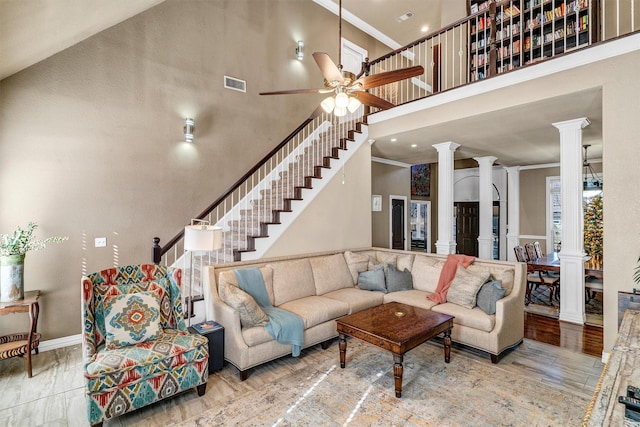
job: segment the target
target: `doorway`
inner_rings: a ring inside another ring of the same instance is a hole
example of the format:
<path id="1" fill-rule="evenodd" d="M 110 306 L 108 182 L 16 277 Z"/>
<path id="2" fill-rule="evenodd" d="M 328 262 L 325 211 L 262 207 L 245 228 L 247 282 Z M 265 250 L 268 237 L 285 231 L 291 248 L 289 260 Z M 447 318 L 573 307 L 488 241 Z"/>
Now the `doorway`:
<path id="1" fill-rule="evenodd" d="M 430 201 L 414 201 L 412 200 L 410 204 L 410 217 L 411 239 L 411 250 L 418 251 L 431 252 L 431 226 Z"/>
<path id="2" fill-rule="evenodd" d="M 406 216 L 406 210 L 407 198 L 404 196 L 397 196 L 391 195 L 389 204 L 390 210 L 389 214 L 390 220 L 390 243 L 389 247 L 392 249 L 406 250 L 406 235 L 407 231 Z"/>
<path id="3" fill-rule="evenodd" d="M 454 233 L 457 246 L 457 253 L 477 257 L 478 253 L 479 221 L 479 202 L 455 202 L 454 206 L 456 217 Z M 500 259 L 500 202 L 494 200 L 493 205 L 492 228 L 493 237 L 492 256 L 493 259 Z"/>

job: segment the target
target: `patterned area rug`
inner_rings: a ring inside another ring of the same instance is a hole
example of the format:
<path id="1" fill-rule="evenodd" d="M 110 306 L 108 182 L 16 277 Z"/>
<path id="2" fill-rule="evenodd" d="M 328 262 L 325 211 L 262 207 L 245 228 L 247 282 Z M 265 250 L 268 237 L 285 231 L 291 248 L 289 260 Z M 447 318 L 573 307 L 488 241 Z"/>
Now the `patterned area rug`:
<path id="1" fill-rule="evenodd" d="M 565 389 L 504 370 L 500 366 L 478 361 L 459 353 L 452 354 L 451 363 L 445 365 L 442 346 L 429 342 L 417 347 L 404 356 L 403 398 L 395 398 L 391 353 L 353 339 L 348 340 L 346 369 L 340 369 L 337 351 L 326 351 L 327 355 L 312 369 L 303 369 L 292 372 L 279 381 L 266 384 L 262 390 L 249 392 L 242 398 L 208 411 L 176 426 L 250 425 L 255 426 L 433 426 L 557 426 L 580 425 L 589 401 L 587 397 L 575 395 Z"/>

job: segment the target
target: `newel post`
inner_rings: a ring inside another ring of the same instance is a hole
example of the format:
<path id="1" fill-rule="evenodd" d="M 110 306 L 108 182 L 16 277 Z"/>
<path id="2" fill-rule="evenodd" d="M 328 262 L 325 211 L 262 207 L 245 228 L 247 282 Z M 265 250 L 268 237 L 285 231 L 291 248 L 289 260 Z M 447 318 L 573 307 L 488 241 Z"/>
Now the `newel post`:
<path id="1" fill-rule="evenodd" d="M 152 254 L 152 259 L 154 264 L 159 264 L 161 261 L 162 256 L 161 253 L 160 238 L 158 237 L 154 237 L 153 239 Z"/>

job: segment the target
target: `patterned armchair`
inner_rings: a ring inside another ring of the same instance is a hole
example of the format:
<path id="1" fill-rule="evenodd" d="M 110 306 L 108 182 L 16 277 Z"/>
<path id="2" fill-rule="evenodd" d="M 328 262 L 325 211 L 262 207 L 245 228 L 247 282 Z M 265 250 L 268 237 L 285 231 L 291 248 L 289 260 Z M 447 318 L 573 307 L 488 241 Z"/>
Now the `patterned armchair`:
<path id="1" fill-rule="evenodd" d="M 84 375 L 88 418 L 91 425 L 101 425 L 104 420 L 110 419 L 189 389 L 196 387 L 199 396 L 204 395 L 208 376 L 208 342 L 205 337 L 187 332 L 183 316 L 180 294 L 182 270 L 151 264 L 144 264 L 112 268 L 91 274 L 82 278 Z"/>

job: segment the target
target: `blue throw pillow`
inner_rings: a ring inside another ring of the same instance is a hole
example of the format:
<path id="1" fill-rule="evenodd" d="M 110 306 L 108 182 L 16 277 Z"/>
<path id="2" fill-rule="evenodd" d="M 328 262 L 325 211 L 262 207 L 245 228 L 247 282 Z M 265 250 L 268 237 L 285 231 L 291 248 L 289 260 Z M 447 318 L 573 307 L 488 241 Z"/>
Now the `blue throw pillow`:
<path id="1" fill-rule="evenodd" d="M 412 276 L 411 272 L 405 268 L 404 271 L 400 271 L 392 265 L 390 263 L 387 270 L 386 285 L 388 293 L 394 292 L 413 289 L 413 285 Z"/>
<path id="2" fill-rule="evenodd" d="M 358 286 L 360 289 L 374 291 L 381 291 L 386 293 L 385 282 L 385 276 L 383 266 L 380 266 L 374 269 L 358 273 Z"/>
<path id="3" fill-rule="evenodd" d="M 476 299 L 476 305 L 487 314 L 492 315 L 496 313 L 496 301 L 504 297 L 506 292 L 502 287 L 502 280 L 494 280 L 484 283 L 478 292 Z"/>

